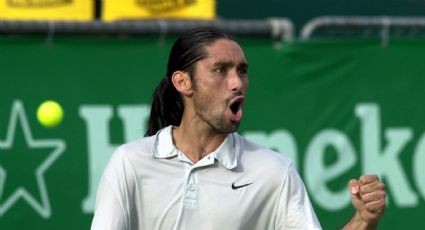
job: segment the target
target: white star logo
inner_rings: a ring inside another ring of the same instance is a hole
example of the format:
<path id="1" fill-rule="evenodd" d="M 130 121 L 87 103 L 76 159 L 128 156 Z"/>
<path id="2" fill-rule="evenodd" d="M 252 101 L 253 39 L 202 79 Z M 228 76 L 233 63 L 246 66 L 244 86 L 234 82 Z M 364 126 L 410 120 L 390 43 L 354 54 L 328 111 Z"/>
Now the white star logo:
<path id="1" fill-rule="evenodd" d="M 16 128 L 18 120 L 20 121 L 25 140 L 29 148 L 53 148 L 52 152 L 49 155 L 35 170 L 35 174 L 37 183 L 41 198 L 41 202 L 37 201 L 23 186 L 17 187 L 9 197 L 3 199 L 4 186 L 7 174 L 6 170 L 0 165 L 0 201 L 4 200 L 4 202 L 0 203 L 0 216 L 4 215 L 21 197 L 24 200 L 37 212 L 44 218 L 49 218 L 51 215 L 51 210 L 49 198 L 44 179 L 44 173 L 61 154 L 65 151 L 66 147 L 64 140 L 54 139 L 33 140 L 29 124 L 21 101 L 17 100 L 13 104 L 6 138 L 4 141 L 0 140 L 0 150 L 7 149 L 11 149 L 15 135 Z"/>

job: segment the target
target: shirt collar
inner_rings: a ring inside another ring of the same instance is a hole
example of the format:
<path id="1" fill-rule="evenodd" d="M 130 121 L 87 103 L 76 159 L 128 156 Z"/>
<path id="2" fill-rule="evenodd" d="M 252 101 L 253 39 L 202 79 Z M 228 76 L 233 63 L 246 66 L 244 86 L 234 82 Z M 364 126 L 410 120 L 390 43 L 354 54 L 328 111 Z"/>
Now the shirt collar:
<path id="1" fill-rule="evenodd" d="M 240 136 L 236 133 L 230 133 L 218 148 L 209 155 L 213 156 L 225 167 L 229 169 L 234 169 L 237 165 L 237 159 L 239 155 L 240 149 Z M 172 132 L 173 126 L 168 126 L 157 132 L 154 140 L 153 153 L 153 158 L 168 158 L 173 157 L 178 155 L 179 151 L 175 146 L 172 139 Z"/>
<path id="2" fill-rule="evenodd" d="M 179 153 L 177 149 L 173 143 L 172 138 L 172 126 L 168 126 L 158 131 L 155 136 L 153 150 L 153 157 L 158 158 L 167 158 L 175 156 Z"/>
<path id="3" fill-rule="evenodd" d="M 229 169 L 234 169 L 237 165 L 237 159 L 239 154 L 240 148 L 239 138 L 237 134 L 235 133 L 230 133 L 223 142 L 213 153 L 216 159 L 224 166 Z"/>

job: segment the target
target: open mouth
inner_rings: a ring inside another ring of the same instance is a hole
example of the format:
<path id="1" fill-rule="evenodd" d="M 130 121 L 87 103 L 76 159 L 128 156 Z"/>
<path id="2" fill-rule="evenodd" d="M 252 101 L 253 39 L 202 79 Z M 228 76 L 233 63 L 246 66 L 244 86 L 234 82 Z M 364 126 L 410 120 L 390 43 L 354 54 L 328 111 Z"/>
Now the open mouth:
<path id="1" fill-rule="evenodd" d="M 238 111 L 240 107 L 241 103 L 240 101 L 236 101 L 230 105 L 230 108 L 232 112 L 234 115 L 237 114 Z"/>
<path id="2" fill-rule="evenodd" d="M 242 109 L 245 98 L 244 96 L 238 96 L 236 97 L 230 101 L 229 105 L 230 115 L 230 119 L 234 121 L 240 121 L 242 117 Z"/>

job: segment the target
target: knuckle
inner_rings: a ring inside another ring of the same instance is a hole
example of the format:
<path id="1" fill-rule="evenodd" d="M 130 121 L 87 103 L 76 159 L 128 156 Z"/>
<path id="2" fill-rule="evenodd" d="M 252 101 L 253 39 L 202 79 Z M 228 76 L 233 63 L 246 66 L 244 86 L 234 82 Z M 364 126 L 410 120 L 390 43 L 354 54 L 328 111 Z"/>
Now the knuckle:
<path id="1" fill-rule="evenodd" d="M 365 195 L 361 195 L 362 201 L 364 202 L 368 202 L 369 200 L 369 195 L 367 194 L 363 194 Z"/>
<path id="2" fill-rule="evenodd" d="M 365 183 L 367 180 L 368 175 L 363 175 L 359 178 L 359 182 L 360 181 L 363 183 Z"/>
<path id="3" fill-rule="evenodd" d="M 381 201 L 370 203 L 365 204 L 366 209 L 369 211 L 378 212 L 378 213 L 383 212 L 383 211 L 386 207 L 386 205 L 385 201 L 382 201 L 381 199 Z"/>

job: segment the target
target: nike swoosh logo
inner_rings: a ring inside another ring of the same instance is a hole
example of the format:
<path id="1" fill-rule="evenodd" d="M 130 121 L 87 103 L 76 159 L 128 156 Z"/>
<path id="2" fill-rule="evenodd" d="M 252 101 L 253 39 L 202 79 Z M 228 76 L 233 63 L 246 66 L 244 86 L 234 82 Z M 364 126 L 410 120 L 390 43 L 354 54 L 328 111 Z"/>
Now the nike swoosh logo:
<path id="1" fill-rule="evenodd" d="M 232 183 L 232 189 L 234 190 L 239 189 L 243 187 L 249 186 L 250 185 L 254 183 L 249 183 L 241 185 L 237 185 L 239 186 L 235 185 L 235 183 Z"/>

